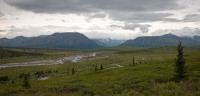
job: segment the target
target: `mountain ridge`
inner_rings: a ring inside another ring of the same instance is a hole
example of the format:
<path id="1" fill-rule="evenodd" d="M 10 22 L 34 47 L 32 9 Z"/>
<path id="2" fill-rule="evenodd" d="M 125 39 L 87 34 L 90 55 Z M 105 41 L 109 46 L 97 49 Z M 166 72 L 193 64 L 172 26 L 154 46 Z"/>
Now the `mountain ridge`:
<path id="1" fill-rule="evenodd" d="M 163 34 L 165 35 L 157 36 L 149 36 L 137 37 L 136 39 L 128 40 L 120 45 L 121 46 L 127 46 L 142 47 L 151 47 L 166 46 L 175 46 L 179 43 L 177 42 L 183 42 L 183 45 L 186 46 L 190 46 L 199 47 L 200 45 L 200 41 L 198 41 L 194 39 L 181 37 L 171 34 Z"/>
<path id="2" fill-rule="evenodd" d="M 66 32 L 64 33 L 56 33 L 49 35 L 33 37 L 27 37 L 19 36 L 11 39 L 3 38 L 0 39 L 0 46 L 11 47 L 18 47 L 35 48 L 58 48 L 80 49 L 90 49 L 95 48 L 99 48 L 103 47 L 99 45 L 92 40 L 87 37 L 84 35 L 80 33 L 76 32 Z"/>

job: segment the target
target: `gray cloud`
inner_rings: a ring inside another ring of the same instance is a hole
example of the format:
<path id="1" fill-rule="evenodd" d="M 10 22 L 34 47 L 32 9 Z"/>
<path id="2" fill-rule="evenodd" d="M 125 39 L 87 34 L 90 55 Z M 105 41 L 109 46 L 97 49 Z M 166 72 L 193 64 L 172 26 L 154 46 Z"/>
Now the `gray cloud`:
<path id="1" fill-rule="evenodd" d="M 178 5 L 176 0 L 97 0 L 99 1 L 95 0 L 3 0 L 7 3 L 21 9 L 32 11 L 38 13 L 62 13 L 81 12 L 86 12 L 91 11 L 89 12 L 95 11 L 106 10 L 125 11 L 157 11 L 168 10 L 177 9 L 181 7 Z"/>
<path id="2" fill-rule="evenodd" d="M 162 21 L 171 21 L 169 22 L 179 21 L 173 18 L 169 18 L 167 17 L 174 15 L 170 13 L 163 13 L 147 12 L 132 13 L 130 12 L 122 12 L 121 14 L 115 13 L 113 13 L 111 14 L 113 19 L 122 21 L 131 22 L 147 22 Z"/>
<path id="3" fill-rule="evenodd" d="M 147 25 L 135 24 L 124 24 L 123 26 L 119 25 L 109 25 L 112 27 L 121 28 L 127 30 L 131 30 L 135 31 L 137 28 L 143 33 L 147 33 L 149 31 L 149 27 L 151 27 L 151 25 L 145 24 Z"/>
<path id="4" fill-rule="evenodd" d="M 62 22 L 66 22 L 63 18 L 61 21 Z"/>
<path id="5" fill-rule="evenodd" d="M 5 35 L 0 35 L 0 38 L 6 36 L 4 37 L 12 38 L 18 36 L 25 36 L 29 37 L 41 35 L 47 35 L 57 32 L 66 32 L 66 30 L 69 32 L 73 32 L 75 28 L 76 30 L 77 28 L 77 30 L 81 28 L 77 26 L 70 27 L 58 26 L 49 25 L 47 26 L 36 26 L 34 27 L 26 26 L 22 28 L 18 28 L 14 26 L 10 26 L 10 28 L 9 29 L 4 31 Z"/>
<path id="6" fill-rule="evenodd" d="M 103 12 L 99 12 L 97 13 L 91 14 L 87 17 L 92 18 L 104 18 L 108 15 L 107 14 Z"/>
<path id="7" fill-rule="evenodd" d="M 4 13 L 0 12 L 0 17 L 6 15 Z"/>
<path id="8" fill-rule="evenodd" d="M 70 13 L 81 14 L 90 14 L 88 18 L 102 18 L 107 16 L 108 15 L 113 19 L 122 21 L 135 22 L 143 22 L 164 21 L 176 21 L 176 19 L 170 18 L 166 18 L 169 16 L 174 14 L 164 13 L 157 13 L 157 12 L 169 10 L 179 9 L 183 8 L 182 6 L 178 5 L 176 0 L 4 0 L 6 3 L 16 7 L 17 8 L 30 11 L 37 13 L 44 13 L 53 14 L 57 13 L 66 14 Z M 105 13 L 100 13 L 103 12 Z"/>
<path id="9" fill-rule="evenodd" d="M 119 40 L 126 40 L 131 39 L 135 36 L 136 36 L 135 34 L 134 36 L 133 33 L 124 33 L 123 35 L 121 34 L 115 34 L 111 32 L 102 32 L 104 33 L 97 31 L 91 31 L 93 32 L 89 32 L 83 33 L 83 34 L 92 39 L 106 39 L 107 38 Z M 138 36 L 139 36 L 138 34 L 137 37 Z"/>
<path id="10" fill-rule="evenodd" d="M 142 26 L 144 27 L 140 27 L 141 32 L 144 33 L 148 33 L 149 29 L 150 28 L 146 27 Z"/>
<path id="11" fill-rule="evenodd" d="M 193 22 L 200 21 L 200 14 L 189 14 L 191 15 L 186 15 L 183 20 L 180 21 L 187 22 Z"/>
<path id="12" fill-rule="evenodd" d="M 0 30 L 0 33 L 3 32 L 7 31 L 5 30 Z"/>
<path id="13" fill-rule="evenodd" d="M 15 29 L 17 27 L 13 26 L 8 27 L 11 29 Z"/>

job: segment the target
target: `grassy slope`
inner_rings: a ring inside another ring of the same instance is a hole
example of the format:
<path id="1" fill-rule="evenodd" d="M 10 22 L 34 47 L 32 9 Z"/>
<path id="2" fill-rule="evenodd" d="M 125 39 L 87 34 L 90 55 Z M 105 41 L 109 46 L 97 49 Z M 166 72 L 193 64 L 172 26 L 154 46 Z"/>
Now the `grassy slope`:
<path id="1" fill-rule="evenodd" d="M 69 63 L 62 65 L 41 66 L 27 67 L 10 68 L 4 69 L 0 69 L 0 76 L 8 76 L 11 80 L 7 82 L 0 83 L 0 95 L 14 95 L 21 96 L 32 95 L 39 96 L 37 95 L 52 96 L 59 95 L 64 96 L 68 95 L 77 96 L 90 96 L 94 95 L 101 96 L 153 96 L 157 95 L 164 96 L 196 96 L 200 95 L 200 65 L 199 67 L 200 61 L 199 59 L 200 55 L 200 49 L 194 48 L 185 48 L 185 56 L 187 61 L 186 65 L 188 70 L 188 80 L 178 83 L 171 81 L 171 79 L 173 76 L 174 61 L 176 54 L 176 48 L 172 47 L 162 47 L 164 48 L 142 49 L 140 50 L 130 49 L 127 51 L 123 49 L 121 50 L 114 51 L 115 54 L 111 54 L 110 50 L 103 53 L 101 57 L 106 57 L 103 55 L 108 55 L 110 58 L 99 58 L 92 60 L 82 61 L 75 64 Z M 21 87 L 22 83 L 22 79 L 18 78 L 20 73 L 30 73 L 31 75 L 30 79 L 31 89 L 26 89 Z M 34 74 L 37 71 L 47 71 L 51 69 L 51 73 L 45 73 L 44 76 L 51 77 L 47 80 L 39 81 Z M 132 57 L 135 56 L 136 62 L 142 61 L 142 64 L 137 64 L 136 66 L 132 66 Z M 96 65 L 99 67 L 102 63 L 105 69 L 103 70 L 94 71 L 94 66 Z M 75 75 L 71 75 L 71 68 L 75 68 L 77 72 Z M 112 64 L 124 65 L 124 67 L 118 68 Z M 111 67 L 115 67 L 117 68 L 107 69 Z M 146 64 L 144 63 L 146 60 Z"/>
<path id="2" fill-rule="evenodd" d="M 78 53 L 81 53 L 76 50 L 63 50 L 47 49 L 39 49 L 23 48 L 0 48 L 0 64 L 12 63 L 21 62 L 26 62 L 40 60 L 53 59 L 66 56 L 72 55 Z"/>

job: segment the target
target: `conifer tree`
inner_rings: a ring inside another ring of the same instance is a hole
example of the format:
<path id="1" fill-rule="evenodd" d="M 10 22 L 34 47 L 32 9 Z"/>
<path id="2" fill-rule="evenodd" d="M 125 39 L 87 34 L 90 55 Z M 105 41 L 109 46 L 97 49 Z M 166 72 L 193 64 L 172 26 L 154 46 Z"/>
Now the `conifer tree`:
<path id="1" fill-rule="evenodd" d="M 31 86 L 29 82 L 29 78 L 27 77 L 30 77 L 26 74 L 23 79 L 23 87 L 26 88 L 30 88 Z"/>
<path id="2" fill-rule="evenodd" d="M 135 59 L 133 55 L 133 66 L 135 66 Z"/>
<path id="3" fill-rule="evenodd" d="M 76 74 L 75 73 L 75 69 L 73 67 L 72 69 L 72 75 Z"/>
<path id="4" fill-rule="evenodd" d="M 185 47 L 182 46 L 182 42 L 179 42 L 178 45 L 177 50 L 178 54 L 175 62 L 175 72 L 174 77 L 175 81 L 179 82 L 180 81 L 186 78 L 186 73 L 185 64 L 185 60 L 183 54 L 183 48 Z"/>
<path id="5" fill-rule="evenodd" d="M 103 70 L 104 69 L 102 64 L 101 63 L 100 70 Z"/>

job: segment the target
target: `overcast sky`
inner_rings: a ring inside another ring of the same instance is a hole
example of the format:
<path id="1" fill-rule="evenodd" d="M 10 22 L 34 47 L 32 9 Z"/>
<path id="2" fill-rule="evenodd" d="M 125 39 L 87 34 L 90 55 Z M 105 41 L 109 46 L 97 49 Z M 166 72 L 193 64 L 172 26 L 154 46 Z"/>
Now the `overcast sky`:
<path id="1" fill-rule="evenodd" d="M 6 37 L 11 38 L 18 36 L 24 36 L 31 37 L 29 36 L 48 35 L 57 32 L 79 32 L 84 34 L 90 38 L 100 38 L 123 39 L 133 39 L 139 36 L 152 36 L 165 34 L 170 33 L 181 36 L 189 36 L 200 35 L 200 0 L 0 0 L 0 38 Z"/>

